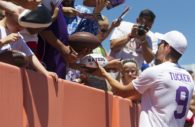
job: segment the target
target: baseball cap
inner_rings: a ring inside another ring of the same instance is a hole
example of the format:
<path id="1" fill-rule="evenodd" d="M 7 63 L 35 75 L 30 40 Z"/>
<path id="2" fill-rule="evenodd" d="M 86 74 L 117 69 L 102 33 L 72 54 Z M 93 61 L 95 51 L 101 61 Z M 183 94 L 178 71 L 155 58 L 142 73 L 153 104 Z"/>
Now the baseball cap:
<path id="1" fill-rule="evenodd" d="M 95 62 L 96 60 L 98 64 L 103 67 L 107 65 L 108 63 L 107 59 L 100 54 L 89 54 L 85 56 L 82 58 L 81 57 L 80 64 L 81 64 L 85 66 L 85 67 L 92 68 L 97 68 L 96 62 Z"/>
<path id="2" fill-rule="evenodd" d="M 180 32 L 175 30 L 168 32 L 164 34 L 161 40 L 163 40 L 167 42 L 170 46 L 178 52 L 178 53 L 183 54 L 185 50 L 187 47 L 187 40 L 185 36 Z"/>

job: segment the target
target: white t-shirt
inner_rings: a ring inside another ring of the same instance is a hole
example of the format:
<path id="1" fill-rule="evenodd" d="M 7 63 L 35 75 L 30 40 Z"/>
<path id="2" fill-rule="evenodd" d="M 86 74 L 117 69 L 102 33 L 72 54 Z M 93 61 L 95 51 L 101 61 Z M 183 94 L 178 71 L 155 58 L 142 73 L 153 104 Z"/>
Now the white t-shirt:
<path id="1" fill-rule="evenodd" d="M 194 83 L 192 79 L 192 78 L 188 72 L 180 67 L 176 64 L 168 62 L 166 62 L 159 65 L 146 69 L 140 76 L 140 77 L 132 81 L 134 87 L 138 92 L 142 94 L 141 107 L 142 107 L 140 117 L 140 127 L 183 127 L 189 107 L 189 103 L 192 97 L 194 87 Z"/>
<path id="2" fill-rule="evenodd" d="M 22 36 L 25 42 L 36 42 L 34 43 L 38 44 L 38 34 L 31 34 L 25 29 L 21 31 L 20 32 L 20 33 Z"/>
<path id="3" fill-rule="evenodd" d="M 139 43 L 138 40 L 132 39 L 122 48 L 122 49 L 116 52 L 111 51 L 110 56 L 112 56 L 112 57 L 120 59 L 120 58 L 125 59 L 135 59 L 137 62 L 140 68 L 141 66 L 141 64 L 144 63 L 144 59 L 142 53 L 142 49 L 138 43 Z M 129 22 L 123 21 L 122 21 L 120 25 L 121 26 L 116 27 L 114 30 L 112 35 L 111 36 L 110 40 L 116 39 L 126 35 L 130 33 L 132 28 L 134 24 Z M 148 36 L 153 34 L 151 32 L 150 30 L 147 34 L 146 38 L 149 46 L 152 50 L 152 41 L 150 37 Z"/>
<path id="4" fill-rule="evenodd" d="M 15 50 L 20 51 L 24 53 L 28 56 L 34 55 L 33 54 L 33 52 L 31 50 L 26 44 L 22 36 L 18 33 L 21 37 L 20 39 L 19 39 L 15 42 L 10 43 L 5 45 L 1 47 L 0 48 L 0 52 L 4 51 L 5 50 Z M 0 26 L 0 38 L 3 38 L 10 34 L 4 27 Z"/>

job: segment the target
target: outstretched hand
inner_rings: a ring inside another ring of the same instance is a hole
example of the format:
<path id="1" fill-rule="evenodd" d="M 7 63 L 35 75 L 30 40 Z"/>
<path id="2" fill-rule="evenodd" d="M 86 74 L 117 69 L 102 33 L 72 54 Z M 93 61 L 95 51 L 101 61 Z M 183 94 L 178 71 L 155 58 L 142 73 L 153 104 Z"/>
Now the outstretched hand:
<path id="1" fill-rule="evenodd" d="M 106 0 L 96 0 L 96 7 L 95 7 L 93 12 L 96 13 L 101 13 L 101 12 L 108 3 L 108 1 Z"/>
<path id="2" fill-rule="evenodd" d="M 78 15 L 79 15 L 79 11 L 72 7 L 63 7 L 63 11 L 64 15 L 65 15 L 69 17 L 74 17 Z"/>
<path id="3" fill-rule="evenodd" d="M 97 67 L 97 71 L 98 70 L 101 77 L 106 77 L 107 73 L 108 74 L 106 70 L 101 66 L 100 66 L 96 60 L 94 58 L 94 61 Z"/>
<path id="4" fill-rule="evenodd" d="M 18 33 L 12 33 L 7 36 L 1 39 L 1 44 L 0 45 L 3 45 L 17 41 L 20 37 Z"/>
<path id="5" fill-rule="evenodd" d="M 119 26 L 122 20 L 123 19 L 118 19 L 120 20 L 113 20 L 112 25 L 111 23 L 111 28 L 114 28 Z"/>
<path id="6" fill-rule="evenodd" d="M 58 75 L 55 73 L 53 72 L 49 72 L 48 70 L 47 75 L 47 76 L 51 76 L 55 82 L 58 82 Z"/>
<path id="7" fill-rule="evenodd" d="M 112 59 L 114 60 L 110 60 L 109 63 L 104 67 L 109 69 L 110 68 L 114 68 L 120 71 L 122 70 L 122 65 L 123 67 L 121 60 L 119 59 Z"/>

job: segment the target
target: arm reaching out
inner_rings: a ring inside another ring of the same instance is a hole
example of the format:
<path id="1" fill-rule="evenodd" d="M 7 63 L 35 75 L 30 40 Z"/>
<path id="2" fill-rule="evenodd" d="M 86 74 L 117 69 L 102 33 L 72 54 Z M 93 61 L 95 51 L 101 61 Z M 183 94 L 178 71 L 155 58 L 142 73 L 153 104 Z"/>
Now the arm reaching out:
<path id="1" fill-rule="evenodd" d="M 30 55 L 32 56 L 28 56 L 27 58 L 29 62 L 29 63 L 33 68 L 34 70 L 35 68 L 35 72 L 36 71 L 43 74 L 47 76 L 51 76 L 56 82 L 58 81 L 58 77 L 56 73 L 47 71 L 44 67 L 39 61 L 35 55 Z"/>
<path id="2" fill-rule="evenodd" d="M 129 98 L 133 100 L 135 100 L 139 99 L 141 95 L 134 87 L 131 82 L 127 85 L 124 85 L 117 81 L 118 80 L 113 79 L 111 75 L 110 74 L 106 72 L 107 71 L 96 62 L 97 65 L 100 72 L 101 76 L 105 78 L 111 86 L 117 90 L 121 91 L 122 92 L 128 91 L 129 95 Z"/>

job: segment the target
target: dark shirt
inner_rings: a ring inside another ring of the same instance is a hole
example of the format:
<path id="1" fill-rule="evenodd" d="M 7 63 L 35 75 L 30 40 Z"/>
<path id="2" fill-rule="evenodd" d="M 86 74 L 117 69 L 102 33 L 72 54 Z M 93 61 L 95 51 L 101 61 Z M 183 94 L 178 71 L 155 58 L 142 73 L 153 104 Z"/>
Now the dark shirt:
<path id="1" fill-rule="evenodd" d="M 66 68 L 66 64 L 59 51 L 48 43 L 43 39 L 39 36 L 38 45 L 38 51 L 42 61 L 46 67 L 47 70 L 52 71 L 57 73 L 59 77 L 64 79 L 65 78 Z M 68 45 L 68 41 L 67 43 L 68 38 L 67 27 L 66 22 L 64 18 L 62 10 L 62 6 L 60 4 L 59 8 L 59 12 L 57 18 L 52 24 L 49 28 L 45 29 L 47 30 L 51 30 L 59 40 L 60 40 L 66 45 Z"/>

